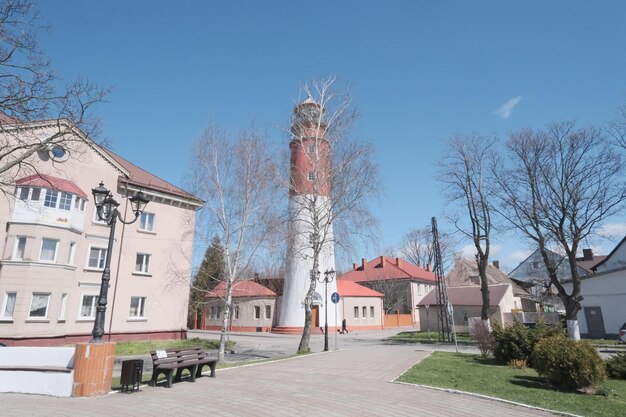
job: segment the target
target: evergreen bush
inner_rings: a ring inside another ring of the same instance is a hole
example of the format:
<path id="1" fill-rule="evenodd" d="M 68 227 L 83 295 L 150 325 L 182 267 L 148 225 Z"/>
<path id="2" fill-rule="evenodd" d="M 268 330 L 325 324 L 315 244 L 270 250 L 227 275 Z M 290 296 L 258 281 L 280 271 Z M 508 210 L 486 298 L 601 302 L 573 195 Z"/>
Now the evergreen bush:
<path id="1" fill-rule="evenodd" d="M 551 336 L 564 335 L 563 329 L 557 326 L 549 325 L 542 321 L 537 322 L 534 327 L 528 327 L 522 323 L 516 320 L 512 325 L 502 326 L 495 322 L 492 331 L 493 341 L 493 353 L 495 360 L 501 364 L 509 364 L 511 361 L 520 360 L 526 361 L 532 367 L 532 352 L 537 342 L 542 339 Z"/>
<path id="2" fill-rule="evenodd" d="M 618 354 L 606 360 L 607 373 L 610 378 L 617 379 L 626 379 L 626 353 L 618 353 Z"/>
<path id="3" fill-rule="evenodd" d="M 606 378 L 605 364 L 595 349 L 587 341 L 574 341 L 562 335 L 545 337 L 538 341 L 534 348 L 532 359 L 533 366 L 539 375 L 545 378 L 552 384 L 561 389 L 568 390 L 574 390 L 596 386 L 603 382 Z"/>

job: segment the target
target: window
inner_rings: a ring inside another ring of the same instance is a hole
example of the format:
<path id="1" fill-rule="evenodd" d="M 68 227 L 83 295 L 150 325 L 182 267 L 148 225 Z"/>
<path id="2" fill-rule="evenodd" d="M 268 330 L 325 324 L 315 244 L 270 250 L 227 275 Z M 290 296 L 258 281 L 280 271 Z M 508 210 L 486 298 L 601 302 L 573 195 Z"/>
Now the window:
<path id="1" fill-rule="evenodd" d="M 265 305 L 265 318 L 267 319 L 271 319 L 271 306 L 267 305 L 266 307 Z"/>
<path id="2" fill-rule="evenodd" d="M 72 195 L 69 193 L 65 192 L 61 192 L 61 196 L 59 202 L 59 209 L 65 210 L 68 211 L 71 209 Z"/>
<path id="3" fill-rule="evenodd" d="M 1 313 L 0 319 L 12 319 L 13 313 L 15 308 L 16 296 L 17 292 L 6 292 L 4 296 Z"/>
<path id="4" fill-rule="evenodd" d="M 94 223 L 103 224 L 107 224 L 106 220 L 103 220 L 99 217 L 97 208 L 95 207 L 94 206 L 93 218 L 94 219 L 92 219 Z M 105 214 L 106 213 L 102 212 L 102 215 L 105 216 Z"/>
<path id="5" fill-rule="evenodd" d="M 463 311 L 463 319 L 466 324 L 468 321 L 468 313 L 465 311 Z"/>
<path id="6" fill-rule="evenodd" d="M 256 319 L 260 319 L 261 314 L 261 310 L 260 306 L 254 306 L 254 318 Z"/>
<path id="7" fill-rule="evenodd" d="M 15 243 L 15 247 L 13 257 L 14 260 L 23 260 L 25 251 L 26 237 L 22 236 L 18 236 L 20 237 L 17 237 Z"/>
<path id="8" fill-rule="evenodd" d="M 85 210 L 85 206 L 86 202 L 84 199 L 80 199 L 81 203 L 80 204 L 80 211 L 84 211 Z"/>
<path id="9" fill-rule="evenodd" d="M 418 295 L 422 295 L 422 284 L 419 284 L 418 282 L 417 287 L 417 293 Z"/>
<path id="10" fill-rule="evenodd" d="M 309 171 L 308 174 L 308 180 L 310 181 L 314 181 L 315 179 L 315 172 L 313 171 Z"/>
<path id="11" fill-rule="evenodd" d="M 107 252 L 107 248 L 91 247 L 90 249 L 88 263 L 87 267 L 93 269 L 100 269 L 100 270 L 104 269 L 106 258 Z"/>
<path id="12" fill-rule="evenodd" d="M 309 144 L 308 147 L 308 153 L 310 154 L 314 154 L 316 150 L 316 145 L 314 144 Z"/>
<path id="13" fill-rule="evenodd" d="M 222 307 L 218 306 L 216 308 L 216 318 L 219 319 L 221 315 L 221 308 Z"/>
<path id="14" fill-rule="evenodd" d="M 359 318 L 359 310 L 358 306 L 355 306 L 354 309 L 354 318 L 357 319 Z"/>
<path id="15" fill-rule="evenodd" d="M 42 241 L 41 250 L 39 260 L 46 262 L 56 262 L 56 254 L 58 241 L 56 240 L 43 238 Z"/>
<path id="16" fill-rule="evenodd" d="M 532 262 L 532 268 L 534 269 L 538 269 L 539 267 L 539 262 Z"/>
<path id="17" fill-rule="evenodd" d="M 46 189 L 46 194 L 44 202 L 44 207 L 56 208 L 58 192 L 54 190 Z"/>
<path id="18" fill-rule="evenodd" d="M 28 200 L 29 188 L 19 188 L 18 191 L 18 198 L 22 200 Z"/>
<path id="19" fill-rule="evenodd" d="M 49 305 L 50 293 L 33 293 L 30 306 L 29 313 L 29 318 L 34 318 L 43 319 L 47 318 L 48 306 Z"/>
<path id="20" fill-rule="evenodd" d="M 98 295 L 82 295 L 81 307 L 79 317 L 82 318 L 95 318 L 98 299 Z"/>
<path id="21" fill-rule="evenodd" d="M 239 319 L 240 311 L 239 306 L 235 306 L 234 317 L 234 319 Z"/>
<path id="22" fill-rule="evenodd" d="M 212 305 L 210 308 L 210 312 L 209 317 L 210 319 L 214 319 L 215 317 L 215 309 Z"/>
<path id="23" fill-rule="evenodd" d="M 131 297 L 129 317 L 132 318 L 143 318 L 145 311 L 145 305 L 146 297 Z"/>
<path id="24" fill-rule="evenodd" d="M 39 201 L 41 192 L 41 188 L 33 188 L 32 191 L 30 199 L 32 201 Z"/>
<path id="25" fill-rule="evenodd" d="M 155 214 L 153 213 L 149 213 L 143 212 L 140 217 L 139 226 L 139 230 L 152 232 L 154 229 L 154 220 Z"/>
<path id="26" fill-rule="evenodd" d="M 365 319 L 367 318 L 367 308 L 368 307 L 364 306 L 362 308 L 362 318 Z"/>
<path id="27" fill-rule="evenodd" d="M 148 274 L 149 272 L 150 259 L 151 255 L 138 253 L 136 257 L 136 265 L 135 272 L 141 273 Z"/>
<path id="28" fill-rule="evenodd" d="M 374 306 L 370 306 L 370 318 L 373 319 L 374 319 L 375 315 L 375 311 Z"/>
<path id="29" fill-rule="evenodd" d="M 76 243 L 74 242 L 70 242 L 70 245 L 68 257 L 68 265 L 73 265 L 74 263 L 75 257 Z"/>
<path id="30" fill-rule="evenodd" d="M 60 321 L 64 321 L 65 319 L 65 315 L 67 300 L 68 294 L 66 293 L 62 293 L 61 300 L 61 308 L 59 314 L 58 320 Z"/>

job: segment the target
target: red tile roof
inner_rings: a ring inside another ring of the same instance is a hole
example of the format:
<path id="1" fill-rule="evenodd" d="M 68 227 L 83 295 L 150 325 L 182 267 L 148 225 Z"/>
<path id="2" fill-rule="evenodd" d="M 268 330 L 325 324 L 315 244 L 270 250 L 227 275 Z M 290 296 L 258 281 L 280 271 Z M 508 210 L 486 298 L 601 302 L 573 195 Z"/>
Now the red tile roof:
<path id="1" fill-rule="evenodd" d="M 436 282 L 436 277 L 434 273 L 413 264 L 400 258 L 392 259 L 384 256 L 380 256 L 365 264 L 365 260 L 362 260 L 362 265 L 357 268 L 342 275 L 340 279 L 355 282 L 362 282 L 388 280 L 401 280 L 403 279 Z"/>
<path id="2" fill-rule="evenodd" d="M 479 286 L 465 286 L 461 287 L 447 287 L 447 294 L 449 302 L 454 306 L 482 306 L 482 294 Z M 496 284 L 494 285 L 489 285 L 489 296 L 490 306 L 495 307 L 499 305 L 511 284 Z M 437 305 L 436 296 L 436 290 L 432 290 L 423 298 L 416 304 L 420 306 L 431 305 Z"/>
<path id="3" fill-rule="evenodd" d="M 236 298 L 239 297 L 276 297 L 276 293 L 273 291 L 253 281 L 247 280 L 242 281 L 236 281 L 233 286 L 232 293 L 232 297 Z M 226 282 L 221 282 L 211 291 L 207 292 L 206 297 L 209 298 L 217 298 L 215 297 L 223 298 L 226 294 Z"/>
<path id="4" fill-rule="evenodd" d="M 85 199 L 89 199 L 88 195 L 79 187 L 73 182 L 69 180 L 51 176 L 42 174 L 35 174 L 16 180 L 17 186 L 27 185 L 35 187 L 48 188 L 60 191 L 62 191 L 77 195 Z"/>
<path id="5" fill-rule="evenodd" d="M 347 281 L 340 278 L 337 282 L 337 291 L 341 297 L 384 297 L 384 294 L 381 293 L 361 285 L 351 281 Z"/>
<path id="6" fill-rule="evenodd" d="M 124 180 L 123 181 L 136 185 L 145 187 L 164 192 L 188 199 L 194 200 L 196 203 L 201 204 L 202 200 L 190 193 L 176 186 L 141 168 L 122 157 L 107 149 L 103 150 L 125 169 L 129 172 L 129 178 Z"/>

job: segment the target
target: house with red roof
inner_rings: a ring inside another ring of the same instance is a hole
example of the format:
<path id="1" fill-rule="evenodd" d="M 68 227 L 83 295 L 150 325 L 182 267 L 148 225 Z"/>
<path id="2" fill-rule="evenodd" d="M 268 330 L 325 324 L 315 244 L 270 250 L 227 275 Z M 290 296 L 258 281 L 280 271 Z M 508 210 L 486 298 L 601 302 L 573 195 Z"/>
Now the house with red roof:
<path id="1" fill-rule="evenodd" d="M 340 296 L 339 303 L 335 306 L 341 311 L 341 315 L 346 321 L 347 331 L 358 330 L 382 330 L 384 327 L 384 313 L 383 304 L 384 294 L 367 287 L 351 281 L 341 279 L 337 281 L 337 290 Z M 341 328 L 341 323 L 339 323 L 337 328 Z"/>
<path id="2" fill-rule="evenodd" d="M 400 258 L 392 258 L 380 256 L 368 262 L 363 258 L 360 265 L 353 263 L 353 269 L 342 275 L 338 281 L 351 281 L 362 285 L 384 294 L 384 310 L 385 314 L 384 327 L 405 326 L 420 327 L 420 318 L 416 307 L 419 301 L 436 286 L 436 277 L 429 267 L 423 268 Z"/>
<path id="3" fill-rule="evenodd" d="M 8 145 L 21 138 L 31 142 L 66 134 L 67 140 L 39 150 L 28 157 L 27 164 L 17 165 L 3 176 L 12 183 L 3 182 L 0 209 L 0 341 L 8 345 L 62 345 L 91 340 L 105 259 L 110 254 L 111 266 L 104 340 L 180 338 L 185 336 L 195 212 L 204 203 L 193 195 L 148 172 L 117 154 L 100 146 L 67 120 L 16 124 L 2 123 L 0 143 Z M 97 216 L 91 191 L 102 182 L 120 205 L 118 209 L 127 220 L 133 218 L 127 197 L 141 190 L 150 201 L 141 215 L 132 225 L 117 224 L 111 253 L 107 255 L 110 227 Z"/>
<path id="4" fill-rule="evenodd" d="M 250 280 L 238 280 L 233 283 L 232 293 L 233 303 L 233 309 L 228 326 L 231 331 L 250 332 L 270 332 L 273 325 L 276 311 L 277 294 L 273 291 L 257 282 Z M 211 291 L 207 292 L 205 298 L 204 315 L 204 322 L 200 327 L 206 330 L 219 330 L 223 327 L 224 313 L 224 299 L 226 295 L 226 282 L 221 282 Z"/>

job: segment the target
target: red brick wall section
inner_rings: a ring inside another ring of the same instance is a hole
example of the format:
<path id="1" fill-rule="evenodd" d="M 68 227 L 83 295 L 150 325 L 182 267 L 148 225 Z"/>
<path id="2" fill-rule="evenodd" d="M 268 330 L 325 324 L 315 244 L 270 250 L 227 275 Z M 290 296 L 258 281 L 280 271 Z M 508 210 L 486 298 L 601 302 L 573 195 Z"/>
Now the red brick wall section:
<path id="1" fill-rule="evenodd" d="M 115 357 L 115 352 L 116 344 L 112 342 L 105 342 L 103 343 L 80 343 L 76 345 L 74 364 L 74 375 L 73 396 L 78 397 L 87 397 L 105 395 L 111 391 L 112 374 Z"/>

